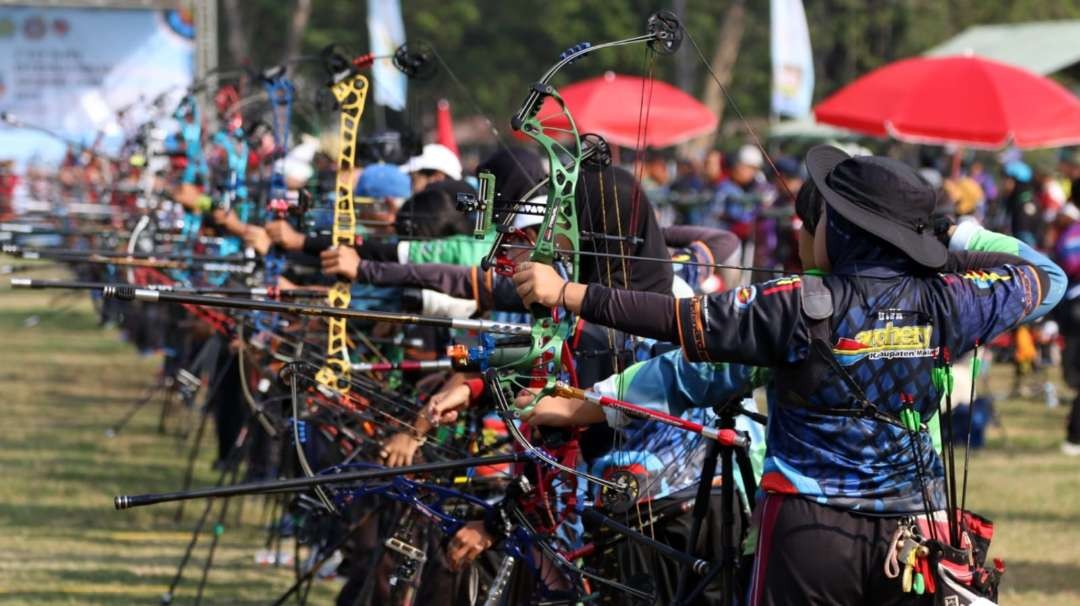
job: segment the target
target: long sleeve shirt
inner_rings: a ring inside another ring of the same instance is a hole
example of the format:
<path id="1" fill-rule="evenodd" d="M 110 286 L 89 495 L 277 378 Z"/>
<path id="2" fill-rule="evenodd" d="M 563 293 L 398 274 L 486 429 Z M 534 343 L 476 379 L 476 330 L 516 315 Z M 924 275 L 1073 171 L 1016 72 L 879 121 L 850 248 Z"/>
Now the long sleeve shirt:
<path id="1" fill-rule="evenodd" d="M 928 480 L 933 494 L 939 494 L 943 469 L 925 432 L 915 439 L 898 427 L 876 419 L 838 415 L 834 410 L 852 406 L 853 388 L 837 376 L 795 378 L 810 358 L 812 341 L 824 332 L 829 352 L 872 404 L 895 416 L 908 399 L 925 422 L 935 414 L 943 394 L 931 379 L 946 350 L 952 360 L 1008 329 L 1045 313 L 1061 299 L 1066 284 L 1064 273 L 1046 257 L 1017 240 L 973 226 L 956 230 L 950 244 L 953 250 L 970 250 L 999 262 L 981 269 L 912 276 L 881 267 L 863 268 L 858 275 L 829 275 L 822 279 L 832 302 L 832 316 L 823 320 L 825 330 L 804 312 L 803 279 L 792 276 L 746 286 L 724 293 L 681 300 L 590 286 L 581 314 L 586 319 L 637 334 L 679 343 L 688 361 L 766 366 L 787 373 L 788 379 L 770 384 L 770 417 L 762 488 L 775 492 L 796 494 L 838 507 L 889 514 L 922 511 L 921 481 Z M 915 454 L 923 460 L 929 478 L 918 477 Z"/>
<path id="2" fill-rule="evenodd" d="M 743 409 L 757 413 L 754 399 L 742 397 L 761 384 L 764 374 L 748 366 L 729 364 L 701 364 L 688 362 L 679 350 L 673 350 L 630 367 L 596 384 L 592 389 L 602 395 L 664 411 L 711 427 L 717 418 L 709 406 L 740 398 Z M 696 485 L 707 446 L 706 439 L 678 428 L 633 418 L 611 409 L 605 409 L 608 423 L 618 431 L 612 451 L 592 463 L 591 472 L 604 476 L 615 471 L 624 471 L 637 475 L 642 498 L 663 498 Z M 750 459 L 756 476 L 760 478 L 765 450 L 764 427 L 744 415 L 737 415 L 735 428 L 750 435 Z"/>

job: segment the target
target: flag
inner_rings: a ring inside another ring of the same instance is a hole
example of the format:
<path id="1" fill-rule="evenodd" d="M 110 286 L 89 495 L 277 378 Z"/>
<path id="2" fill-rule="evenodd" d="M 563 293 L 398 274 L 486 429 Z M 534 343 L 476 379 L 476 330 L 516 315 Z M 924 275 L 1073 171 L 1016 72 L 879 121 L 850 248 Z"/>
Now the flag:
<path id="1" fill-rule="evenodd" d="M 773 114 L 798 118 L 810 115 L 814 83 L 813 58 L 809 33 L 802 0 L 771 0 L 771 39 L 772 85 L 771 110 Z"/>
<path id="2" fill-rule="evenodd" d="M 449 102 L 445 99 L 440 99 L 437 104 L 437 112 L 436 116 L 437 132 L 436 142 L 450 149 L 456 155 L 460 157 L 454 133 L 452 119 Z"/>
<path id="3" fill-rule="evenodd" d="M 370 50 L 376 57 L 385 57 L 376 60 L 372 67 L 375 103 L 400 112 L 405 109 L 407 82 L 406 76 L 394 67 L 391 57 L 399 46 L 405 43 L 405 32 L 399 0 L 368 0 L 368 27 L 370 43 Z"/>

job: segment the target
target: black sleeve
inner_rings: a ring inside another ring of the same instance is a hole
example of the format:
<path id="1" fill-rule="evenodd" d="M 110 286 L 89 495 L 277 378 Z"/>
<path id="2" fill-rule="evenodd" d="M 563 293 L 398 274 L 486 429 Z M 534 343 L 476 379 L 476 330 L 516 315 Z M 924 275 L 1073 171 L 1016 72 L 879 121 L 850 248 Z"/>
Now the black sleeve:
<path id="1" fill-rule="evenodd" d="M 521 299 L 511 278 L 506 276 L 496 274 L 489 269 L 487 275 L 491 277 L 491 282 L 481 281 L 479 288 L 480 292 L 480 309 L 484 310 L 491 309 L 498 311 L 515 312 L 523 312 L 528 311 Z"/>
<path id="2" fill-rule="evenodd" d="M 374 261 L 379 261 L 398 262 L 397 243 L 393 241 L 380 240 L 376 242 L 370 241 L 366 241 L 357 247 L 357 251 L 362 259 Z"/>
<path id="3" fill-rule="evenodd" d="M 477 297 L 475 276 L 477 268 L 473 267 L 442 264 L 401 264 L 394 262 L 371 261 L 364 257 L 359 264 L 357 280 L 379 286 L 399 286 L 416 287 L 433 290 L 458 298 L 474 299 Z"/>
<path id="4" fill-rule="evenodd" d="M 485 272 L 476 266 L 463 266 L 444 264 L 403 264 L 362 259 L 358 267 L 357 281 L 380 286 L 400 286 L 434 290 L 454 297 L 475 300 L 481 311 L 491 310 L 516 312 L 527 311 L 517 293 L 511 278 L 496 274 L 491 270 Z"/>
<path id="5" fill-rule="evenodd" d="M 655 293 L 610 288 L 594 283 L 588 286 L 580 315 L 588 322 L 610 327 L 633 334 L 662 341 L 678 342 L 677 324 L 675 318 L 674 297 Z"/>
<path id="6" fill-rule="evenodd" d="M 589 285 L 580 315 L 589 321 L 646 337 L 680 343 L 690 361 L 725 362 L 770 366 L 796 361 L 804 355 L 809 339 L 808 327 L 801 310 L 801 279 L 797 276 L 782 278 L 709 295 L 678 299 L 671 296 L 607 288 L 593 284 Z"/>
<path id="7" fill-rule="evenodd" d="M 325 250 L 332 246 L 333 240 L 330 235 L 309 235 L 305 237 L 304 245 L 302 249 L 304 253 L 317 257 Z"/>

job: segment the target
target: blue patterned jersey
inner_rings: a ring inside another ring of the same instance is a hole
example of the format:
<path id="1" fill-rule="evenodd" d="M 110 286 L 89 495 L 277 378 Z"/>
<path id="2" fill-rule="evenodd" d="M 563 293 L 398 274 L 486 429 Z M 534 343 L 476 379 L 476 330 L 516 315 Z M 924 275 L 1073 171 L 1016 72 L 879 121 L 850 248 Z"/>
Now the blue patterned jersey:
<path id="1" fill-rule="evenodd" d="M 654 358 L 635 364 L 622 373 L 609 377 L 593 387 L 600 394 L 686 418 L 711 427 L 717 418 L 709 407 L 743 395 L 757 385 L 758 375 L 751 367 L 729 364 L 694 364 L 687 361 L 679 350 L 673 350 Z M 638 480 L 640 497 L 645 498 L 662 498 L 696 485 L 704 458 L 707 444 L 703 437 L 672 426 L 633 418 L 608 408 L 606 412 L 608 423 L 618 431 L 612 451 L 593 462 L 590 469 L 593 474 L 608 477 L 616 471 L 631 472 Z M 740 414 L 736 419 L 736 428 L 749 434 L 751 442 L 751 461 L 756 475 L 760 476 L 764 445 L 764 428 Z M 753 399 L 744 399 L 741 406 L 756 413 Z"/>
<path id="2" fill-rule="evenodd" d="M 857 410 L 856 390 L 828 365 L 812 363 L 813 339 L 824 341 L 826 349 L 869 401 L 890 415 L 898 415 L 907 399 L 926 423 L 936 412 L 943 395 L 931 376 L 945 355 L 953 359 L 1053 306 L 1063 292 L 1064 274 L 1047 259 L 1030 249 L 1013 248 L 1023 256 L 1016 263 L 971 272 L 914 276 L 880 266 L 862 266 L 857 274 L 831 275 L 820 278 L 831 299 L 832 317 L 813 321 L 804 311 L 803 278 L 787 277 L 739 288 L 726 293 L 676 301 L 677 319 L 684 352 L 691 361 L 722 361 L 772 367 L 776 371 L 770 389 L 770 416 L 762 488 L 768 491 L 801 495 L 824 504 L 863 511 L 893 514 L 923 511 L 925 485 L 932 507 L 939 508 L 944 471 L 926 431 L 913 438 L 900 427 L 876 419 L 842 416 L 836 410 Z M 968 234 L 968 241 L 976 242 L 980 234 Z"/>

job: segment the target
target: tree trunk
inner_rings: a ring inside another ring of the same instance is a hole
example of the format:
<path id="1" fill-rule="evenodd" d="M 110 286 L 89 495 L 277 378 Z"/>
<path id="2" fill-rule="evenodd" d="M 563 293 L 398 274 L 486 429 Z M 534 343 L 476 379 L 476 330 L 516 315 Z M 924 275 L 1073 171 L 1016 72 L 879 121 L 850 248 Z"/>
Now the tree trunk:
<path id="1" fill-rule="evenodd" d="M 711 62 L 712 71 L 716 76 L 715 81 L 710 73 L 705 75 L 704 104 L 715 113 L 718 119 L 717 129 L 699 139 L 695 146 L 697 153 L 703 153 L 714 146 L 719 131 L 727 101 L 723 92 L 730 84 L 745 28 L 745 0 L 734 0 L 726 12 L 721 27 L 717 44 Z"/>
<path id="2" fill-rule="evenodd" d="M 693 84 L 697 59 L 689 45 L 684 43 L 674 55 L 675 63 L 676 86 L 691 95 L 696 94 Z M 672 8 L 681 22 L 685 25 L 688 21 L 687 0 L 673 0 Z"/>
<path id="3" fill-rule="evenodd" d="M 285 53 L 283 61 L 287 62 L 297 57 L 300 52 L 304 33 L 310 17 L 312 9 L 312 0 L 297 0 L 290 22 Z"/>
<path id="4" fill-rule="evenodd" d="M 223 0 L 222 4 L 225 16 L 226 28 L 228 32 L 227 39 L 228 50 L 234 64 L 238 66 L 250 64 L 250 47 L 246 31 L 243 22 L 240 5 L 240 0 Z"/>

